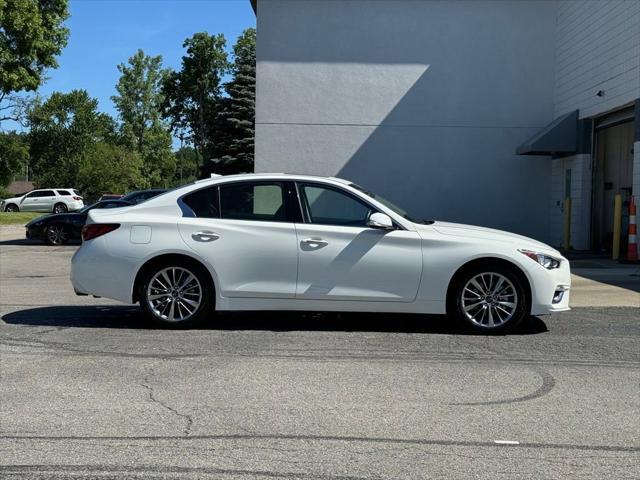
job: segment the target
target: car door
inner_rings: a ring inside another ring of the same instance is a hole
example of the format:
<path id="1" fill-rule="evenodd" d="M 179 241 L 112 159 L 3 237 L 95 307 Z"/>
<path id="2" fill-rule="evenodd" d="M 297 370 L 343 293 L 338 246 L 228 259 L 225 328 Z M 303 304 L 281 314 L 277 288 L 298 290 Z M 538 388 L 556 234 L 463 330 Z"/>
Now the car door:
<path id="1" fill-rule="evenodd" d="M 295 187 L 292 183 L 268 181 L 245 181 L 228 183 L 202 189 L 183 196 L 180 202 L 186 216 L 179 220 L 179 230 L 182 238 L 188 246 L 211 265 L 217 276 L 221 295 L 228 297 L 277 298 L 295 298 L 297 259 L 296 236 L 291 209 L 287 205 Z"/>
<path id="2" fill-rule="evenodd" d="M 53 211 L 53 207 L 57 200 L 57 196 L 53 190 L 41 190 L 40 193 L 37 209 L 37 211 L 45 212 L 49 212 Z"/>
<path id="3" fill-rule="evenodd" d="M 32 191 L 23 197 L 20 203 L 19 207 L 20 211 L 37 211 L 40 200 L 40 195 L 41 191 Z"/>
<path id="4" fill-rule="evenodd" d="M 416 298 L 422 273 L 422 261 L 421 240 L 417 232 L 406 230 L 399 226 L 393 230 L 374 229 L 367 226 L 368 217 L 377 210 L 342 188 L 316 183 L 298 183 L 298 192 L 303 209 L 304 223 L 296 224 L 299 255 L 298 277 L 296 297 L 303 299 L 411 302 Z"/>

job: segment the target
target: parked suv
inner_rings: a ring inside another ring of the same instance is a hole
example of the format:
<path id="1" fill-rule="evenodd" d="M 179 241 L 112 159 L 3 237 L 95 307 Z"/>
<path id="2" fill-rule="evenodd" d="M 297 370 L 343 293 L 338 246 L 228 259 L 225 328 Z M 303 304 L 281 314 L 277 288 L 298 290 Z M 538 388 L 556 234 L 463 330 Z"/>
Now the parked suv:
<path id="1" fill-rule="evenodd" d="M 29 192 L 21 196 L 5 199 L 0 204 L 0 211 L 11 212 L 25 211 L 63 213 L 78 210 L 84 207 L 83 198 L 77 190 L 66 188 L 64 189 L 40 189 Z"/>

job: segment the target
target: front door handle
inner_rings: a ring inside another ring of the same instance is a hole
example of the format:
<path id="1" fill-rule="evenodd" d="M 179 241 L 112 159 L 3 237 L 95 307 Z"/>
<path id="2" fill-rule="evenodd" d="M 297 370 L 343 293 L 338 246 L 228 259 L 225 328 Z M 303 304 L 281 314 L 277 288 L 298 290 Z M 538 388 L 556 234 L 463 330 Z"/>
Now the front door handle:
<path id="1" fill-rule="evenodd" d="M 213 232 L 207 231 L 201 231 L 192 234 L 192 238 L 197 241 L 204 242 L 210 242 L 216 240 L 220 237 L 219 235 Z"/>
<path id="2" fill-rule="evenodd" d="M 302 240 L 301 244 L 302 243 L 313 247 L 317 247 L 324 246 L 328 245 L 328 242 L 324 240 L 315 238 L 309 238 Z"/>

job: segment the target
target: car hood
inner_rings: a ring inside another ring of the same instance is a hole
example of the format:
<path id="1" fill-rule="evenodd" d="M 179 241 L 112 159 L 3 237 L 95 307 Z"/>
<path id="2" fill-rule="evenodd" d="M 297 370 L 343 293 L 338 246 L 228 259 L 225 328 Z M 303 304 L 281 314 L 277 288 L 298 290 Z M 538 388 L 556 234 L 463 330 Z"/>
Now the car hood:
<path id="1" fill-rule="evenodd" d="M 25 225 L 28 227 L 44 221 L 48 222 L 56 220 L 62 220 L 77 216 L 79 214 L 74 212 L 68 212 L 70 213 L 53 214 L 49 214 L 40 216 L 33 219 Z"/>
<path id="2" fill-rule="evenodd" d="M 500 230 L 477 226 L 438 221 L 429 226 L 429 227 L 444 235 L 481 239 L 515 244 L 520 248 L 526 248 L 551 252 L 560 255 L 560 252 L 548 245 L 534 239 L 524 236 Z"/>
<path id="3" fill-rule="evenodd" d="M 14 197 L 2 199 L 1 201 L 6 203 L 7 202 L 14 202 L 19 203 L 19 202 L 23 197 L 24 196 L 20 196 L 18 197 Z"/>

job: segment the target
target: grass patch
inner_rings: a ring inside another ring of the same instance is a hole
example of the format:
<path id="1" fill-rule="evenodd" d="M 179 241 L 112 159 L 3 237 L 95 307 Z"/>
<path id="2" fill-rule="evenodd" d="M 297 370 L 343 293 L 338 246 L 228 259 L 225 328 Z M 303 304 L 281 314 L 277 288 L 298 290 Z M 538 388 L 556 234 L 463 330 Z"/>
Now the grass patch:
<path id="1" fill-rule="evenodd" d="M 0 225 L 23 225 L 27 223 L 31 220 L 38 217 L 47 214 L 39 212 L 15 212 L 11 213 L 7 212 L 0 212 Z"/>

